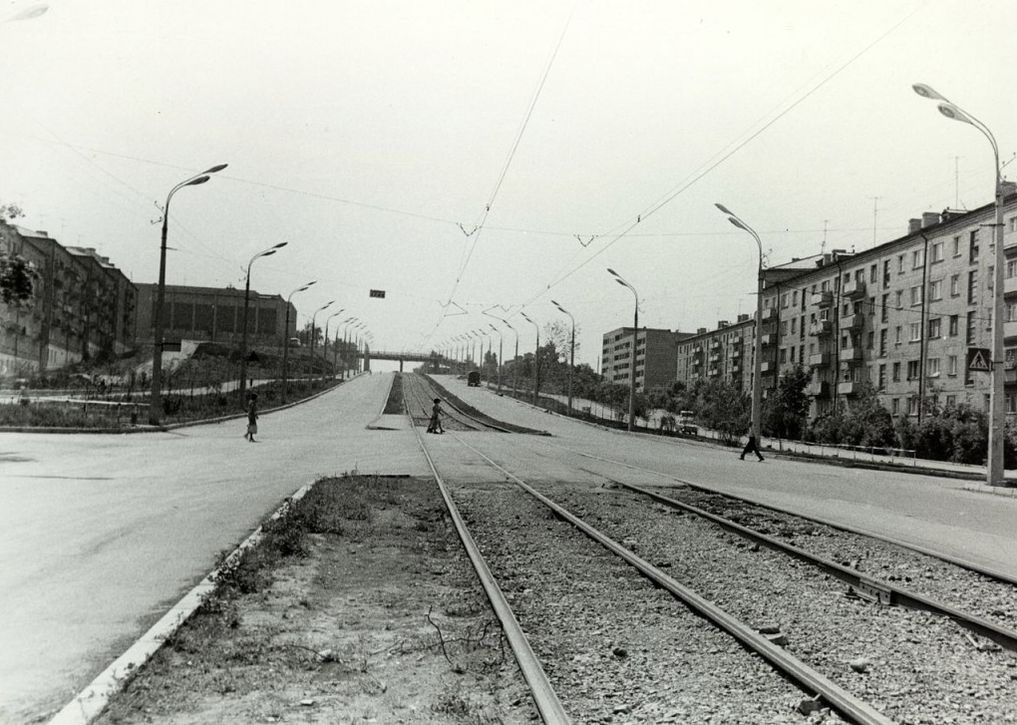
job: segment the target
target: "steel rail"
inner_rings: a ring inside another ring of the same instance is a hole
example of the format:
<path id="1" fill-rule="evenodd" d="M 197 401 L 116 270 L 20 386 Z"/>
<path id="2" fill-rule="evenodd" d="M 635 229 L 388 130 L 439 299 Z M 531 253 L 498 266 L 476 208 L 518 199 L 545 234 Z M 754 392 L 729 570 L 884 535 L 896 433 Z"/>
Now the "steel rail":
<path id="1" fill-rule="evenodd" d="M 620 557 L 657 585 L 670 592 L 692 610 L 703 616 L 736 639 L 746 648 L 762 657 L 808 692 L 818 693 L 826 702 L 843 716 L 860 725 L 890 725 L 895 722 L 855 696 L 723 610 L 573 514 L 538 492 L 523 480 L 459 437 L 453 437 L 554 512 L 559 517 L 571 523 L 597 542 Z"/>
<path id="2" fill-rule="evenodd" d="M 418 426 L 414 424 L 410 415 L 411 423 L 420 447 L 430 468 L 459 536 L 509 642 L 521 671 L 531 691 L 534 702 L 541 717 L 546 725 L 571 725 L 572 721 L 558 698 L 511 608 L 490 571 L 480 551 L 461 516 L 421 437 Z"/>
<path id="3" fill-rule="evenodd" d="M 444 402 L 448 409 L 456 413 L 453 419 L 476 430 L 493 430 L 506 433 L 511 433 L 512 431 L 500 426 L 479 419 L 462 410 L 445 397 Z M 417 380 L 429 390 L 432 396 L 441 397 L 427 378 L 411 374 Z M 419 398 L 419 394 L 415 393 L 418 403 L 421 402 Z M 427 401 L 429 404 L 433 398 Z"/>
<path id="4" fill-rule="evenodd" d="M 572 449 L 545 439 L 543 443 L 580 456 L 659 476 L 673 482 L 680 483 L 694 490 L 726 497 L 733 500 L 751 504 L 764 509 L 793 516 L 845 532 L 878 540 L 929 556 L 1006 584 L 1017 586 L 1017 578 L 1008 573 L 919 545 L 875 532 L 847 525 L 820 517 L 797 513 L 775 506 L 721 491 L 660 471 Z"/>

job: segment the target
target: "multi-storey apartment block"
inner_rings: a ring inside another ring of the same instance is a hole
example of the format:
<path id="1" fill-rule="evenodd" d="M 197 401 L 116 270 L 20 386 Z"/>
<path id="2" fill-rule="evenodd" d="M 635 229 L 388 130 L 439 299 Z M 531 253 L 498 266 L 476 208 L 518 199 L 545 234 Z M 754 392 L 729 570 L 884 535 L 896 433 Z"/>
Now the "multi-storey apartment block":
<path id="1" fill-rule="evenodd" d="M 64 247 L 43 231 L 34 231 L 0 222 L 0 243 L 7 252 L 21 255 L 30 261 L 38 275 L 34 285 L 34 300 L 23 308 L 0 306 L 0 319 L 4 320 L 0 337 L 0 375 L 13 376 L 45 371 L 102 355 L 120 354 L 131 346 L 137 290 L 123 273 L 92 248 Z"/>
<path id="2" fill-rule="evenodd" d="M 690 335 L 664 329 L 640 328 L 637 335 L 635 377 L 637 393 L 664 389 L 674 382 L 677 362 L 677 343 Z M 601 370 L 608 382 L 631 385 L 632 361 L 633 327 L 622 327 L 603 334 Z"/>
<path id="3" fill-rule="evenodd" d="M 688 386 L 699 381 L 720 380 L 731 384 L 740 389 L 748 390 L 751 384 L 754 320 L 747 314 L 741 314 L 733 324 L 720 320 L 716 329 L 699 328 L 696 333 L 679 341 L 678 347 L 676 380 Z"/>

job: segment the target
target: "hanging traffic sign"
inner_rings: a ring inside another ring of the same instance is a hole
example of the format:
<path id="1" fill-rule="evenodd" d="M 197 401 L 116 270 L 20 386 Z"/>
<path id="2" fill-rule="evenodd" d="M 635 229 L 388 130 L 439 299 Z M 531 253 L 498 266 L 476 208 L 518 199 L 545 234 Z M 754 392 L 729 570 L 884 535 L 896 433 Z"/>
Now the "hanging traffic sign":
<path id="1" fill-rule="evenodd" d="M 990 365 L 991 357 L 989 348 L 981 348 L 969 347 L 967 351 L 967 368 L 969 372 L 990 372 L 991 368 Z"/>

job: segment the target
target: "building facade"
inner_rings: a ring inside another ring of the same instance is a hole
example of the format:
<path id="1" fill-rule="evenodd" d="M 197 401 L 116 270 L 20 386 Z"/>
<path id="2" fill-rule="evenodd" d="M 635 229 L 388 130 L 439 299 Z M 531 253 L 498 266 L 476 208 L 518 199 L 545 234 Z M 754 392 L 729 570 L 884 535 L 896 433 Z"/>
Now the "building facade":
<path id="1" fill-rule="evenodd" d="M 946 210 L 910 220 L 907 235 L 857 254 L 836 250 L 817 259 L 812 270 L 777 280 L 767 280 L 762 304 L 768 325 L 763 331 L 763 389 L 774 387 L 780 374 L 796 364 L 810 369 L 812 378 L 807 391 L 812 401 L 810 416 L 821 415 L 842 404 L 849 406 L 870 384 L 883 406 L 893 414 L 921 417 L 930 409 L 965 403 L 987 410 L 991 384 L 990 373 L 968 371 L 968 351 L 978 348 L 991 350 L 995 255 L 993 232 L 995 217 L 994 204 L 967 212 Z M 1017 351 L 1017 195 L 1009 192 L 1004 208 L 1006 390 L 1006 412 L 1017 413 L 1017 375 L 1014 362 Z"/>
<path id="2" fill-rule="evenodd" d="M 129 279 L 105 257 L 98 254 L 94 248 L 64 247 L 43 231 L 34 231 L 0 222 L 0 242 L 7 253 L 21 255 L 29 261 L 38 275 L 33 285 L 34 295 L 31 303 L 20 307 L 0 305 L 3 327 L 0 333 L 0 376 L 18 377 L 60 368 L 79 361 L 121 354 L 133 346 L 133 330 L 138 291 Z"/>
<path id="3" fill-rule="evenodd" d="M 651 392 L 665 389 L 674 382 L 677 363 L 677 347 L 679 341 L 689 336 L 688 333 L 673 332 L 665 329 L 640 328 L 635 336 L 636 343 L 635 379 L 637 392 Z M 609 383 L 632 385 L 632 361 L 633 327 L 622 327 L 604 334 L 602 340 L 601 373 Z"/>
<path id="4" fill-rule="evenodd" d="M 688 387 L 700 381 L 720 380 L 747 391 L 751 386 L 753 350 L 754 320 L 747 314 L 740 314 L 733 325 L 726 321 L 719 321 L 716 329 L 699 328 L 695 333 L 677 343 L 677 356 L 676 379 Z"/>
<path id="5" fill-rule="evenodd" d="M 164 339 L 169 340 L 194 340 L 238 345 L 242 339 L 245 293 L 243 289 L 166 285 L 164 301 Z M 248 299 L 248 346 L 282 347 L 285 338 L 296 335 L 297 316 L 295 307 L 279 295 L 263 295 L 251 290 Z M 139 296 L 137 320 L 135 335 L 138 342 L 153 343 L 157 284 L 142 283 L 137 285 Z M 289 312 L 287 326 L 287 308 Z"/>

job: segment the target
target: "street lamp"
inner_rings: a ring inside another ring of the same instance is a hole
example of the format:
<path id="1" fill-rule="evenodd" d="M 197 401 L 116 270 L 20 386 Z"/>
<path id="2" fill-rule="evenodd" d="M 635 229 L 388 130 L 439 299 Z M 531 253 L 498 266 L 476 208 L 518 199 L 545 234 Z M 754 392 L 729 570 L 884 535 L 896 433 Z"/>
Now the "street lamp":
<path id="1" fill-rule="evenodd" d="M 575 340 L 575 321 L 573 315 L 563 308 L 560 304 L 553 300 L 550 301 L 562 312 L 566 314 L 570 318 L 572 327 L 571 328 L 570 359 L 568 382 L 568 411 L 571 416 L 573 405 L 573 378 L 574 362 Z"/>
<path id="2" fill-rule="evenodd" d="M 997 142 L 994 136 L 985 124 L 925 84 L 918 83 L 911 86 L 918 95 L 931 100 L 939 101 L 938 110 L 948 118 L 974 126 L 987 138 L 992 147 L 995 165 L 994 284 L 993 293 L 990 411 L 990 416 L 987 467 L 987 484 L 994 486 L 1004 485 L 1004 363 L 1005 359 L 1004 340 L 1004 271 L 1005 257 L 1003 247 L 1004 226 L 1003 219 L 1004 189 Z"/>
<path id="3" fill-rule="evenodd" d="M 501 319 L 502 323 L 512 330 L 515 336 L 515 342 L 513 366 L 513 395 L 517 395 L 518 367 L 519 369 L 519 337 L 518 332 L 506 319 Z"/>
<path id="4" fill-rule="evenodd" d="M 326 323 L 323 342 L 323 381 L 325 377 L 325 366 L 327 366 L 327 354 L 328 332 L 329 321 L 334 317 L 340 314 L 344 311 L 344 307 L 326 317 Z"/>
<path id="5" fill-rule="evenodd" d="M 275 254 L 277 250 L 287 245 L 287 242 L 282 242 L 253 256 L 247 266 L 245 289 L 243 319 L 241 350 L 241 363 L 240 384 L 239 389 L 242 400 L 246 389 L 247 375 L 247 351 L 248 317 L 251 267 L 255 259 Z"/>
<path id="6" fill-rule="evenodd" d="M 287 393 L 288 358 L 289 336 L 289 330 L 290 302 L 293 296 L 298 293 L 306 290 L 316 283 L 316 281 L 310 281 L 301 287 L 291 292 L 287 298 L 286 311 L 286 318 L 284 329 L 283 364 L 282 399 L 284 403 L 286 401 Z"/>
<path id="7" fill-rule="evenodd" d="M 210 175 L 226 168 L 228 164 L 219 164 L 176 185 L 169 192 L 163 212 L 159 275 L 155 306 L 153 363 L 149 415 L 149 424 L 158 425 L 161 417 L 162 402 L 161 397 L 161 365 L 162 359 L 164 327 L 165 275 L 169 211 L 171 198 L 180 189 L 187 186 L 194 186 L 209 182 Z"/>
<path id="8" fill-rule="evenodd" d="M 736 215 L 719 202 L 714 205 L 723 213 L 728 215 L 728 221 L 736 227 L 750 234 L 756 242 L 758 251 L 757 280 L 757 303 L 755 327 L 753 373 L 751 397 L 751 428 L 750 433 L 760 445 L 762 383 L 761 379 L 762 369 L 762 332 L 763 276 L 763 256 L 761 240 L 757 233 L 748 225 Z M 837 385 L 836 379 L 833 384 Z"/>
<path id="9" fill-rule="evenodd" d="M 533 402 L 537 405 L 539 394 L 539 326 L 523 312 L 520 310 L 520 315 L 529 322 L 534 325 L 536 332 L 535 352 L 534 363 L 534 385 Z"/>
<path id="10" fill-rule="evenodd" d="M 334 304 L 335 300 L 332 300 L 316 310 L 312 315 L 310 334 L 311 339 L 310 352 L 310 362 L 312 367 L 311 374 L 311 379 L 313 380 L 314 351 L 316 332 L 315 320 L 317 313 L 322 311 Z"/>
<path id="11" fill-rule="evenodd" d="M 501 394 L 502 378 L 503 352 L 503 336 L 501 330 L 494 325 L 489 323 L 491 329 L 499 335 L 499 353 L 497 363 L 497 392 Z"/>
<path id="12" fill-rule="evenodd" d="M 631 357 L 629 408 L 628 432 L 634 431 L 635 411 L 636 379 L 636 351 L 638 340 L 638 315 L 639 301 L 638 294 L 634 287 L 623 279 L 619 274 L 612 269 L 608 268 L 607 271 L 615 277 L 616 282 L 629 289 L 635 295 L 634 325 L 633 323 L 633 343 Z"/>

